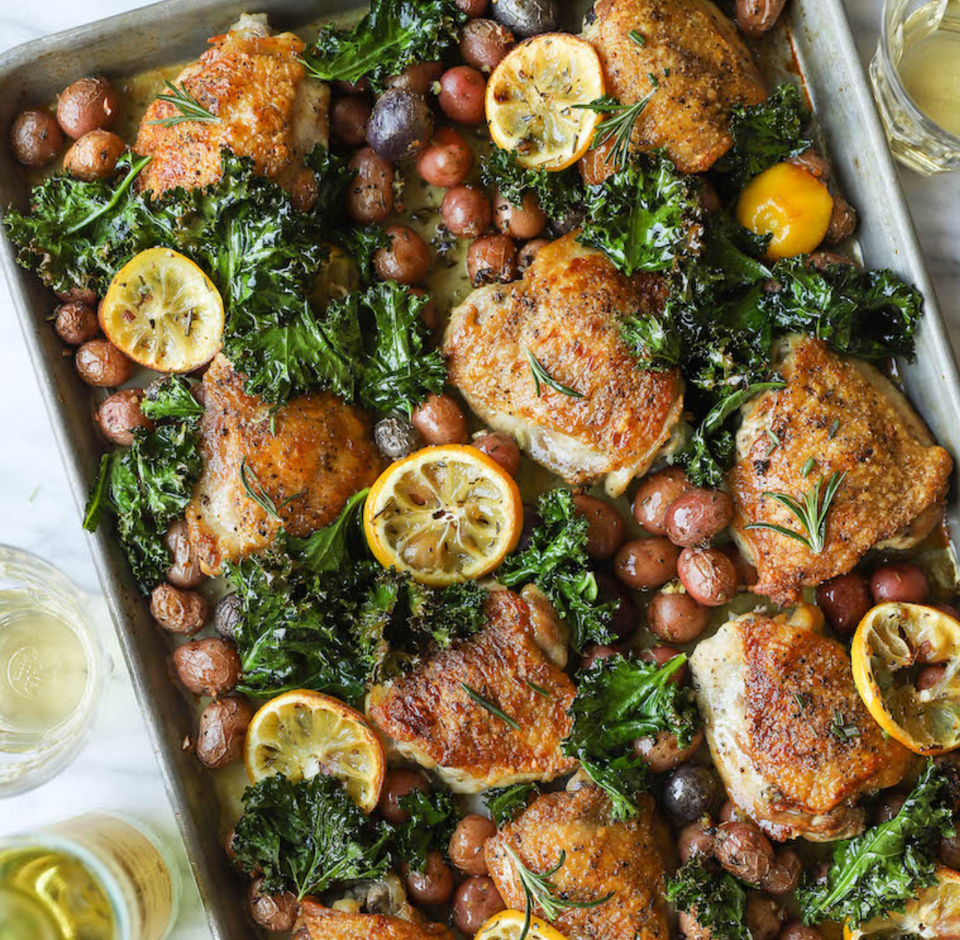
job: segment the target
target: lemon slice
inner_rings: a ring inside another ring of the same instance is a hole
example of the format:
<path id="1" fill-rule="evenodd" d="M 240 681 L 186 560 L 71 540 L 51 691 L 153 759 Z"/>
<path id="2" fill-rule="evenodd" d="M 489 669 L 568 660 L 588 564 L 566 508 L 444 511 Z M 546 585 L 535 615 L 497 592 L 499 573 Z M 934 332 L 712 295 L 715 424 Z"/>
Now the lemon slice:
<path id="1" fill-rule="evenodd" d="M 336 699 L 310 690 L 292 690 L 272 699 L 258 710 L 247 730 L 244 759 L 248 775 L 254 783 L 268 776 L 282 774 L 294 783 L 321 774 L 336 776 L 345 782 L 348 793 L 365 812 L 370 812 L 377 804 L 384 776 L 385 760 L 381 743 L 362 715 Z"/>
<path id="2" fill-rule="evenodd" d="M 474 936 L 474 940 L 520 940 L 525 919 L 524 912 L 512 910 L 505 910 L 496 914 L 487 921 Z M 565 936 L 545 921 L 532 915 L 527 936 L 530 940 L 568 940 Z"/>
<path id="3" fill-rule="evenodd" d="M 589 149 L 602 114 L 582 107 L 604 95 L 603 71 L 597 51 L 588 43 L 569 34 L 551 33 L 532 37 L 519 44 L 498 64 L 487 84 L 485 103 L 486 117 L 492 139 L 499 148 L 514 151 L 520 164 L 526 168 L 559 171 L 572 165 Z"/>
<path id="4" fill-rule="evenodd" d="M 99 313 L 101 326 L 108 339 L 134 361 L 160 372 L 189 372 L 207 363 L 219 351 L 224 325 L 224 311 L 222 298 L 213 283 L 196 264 L 182 254 L 167 248 L 152 248 L 139 253 L 116 274 L 107 291 Z"/>
<path id="5" fill-rule="evenodd" d="M 382 565 L 409 572 L 416 580 L 434 587 L 482 576 L 493 570 L 516 545 L 522 528 L 523 510 L 517 483 L 494 461 L 473 447 L 461 445 L 427 447 L 391 465 L 373 484 L 364 506 L 364 529 L 371 551 Z"/>
<path id="6" fill-rule="evenodd" d="M 937 871 L 937 883 L 923 890 L 917 898 L 908 902 L 903 913 L 891 912 L 884 916 L 869 921 L 854 929 L 844 926 L 844 940 L 859 940 L 864 937 L 891 938 L 910 936 L 924 938 L 943 938 L 960 936 L 960 873 L 941 866 Z"/>
<path id="7" fill-rule="evenodd" d="M 853 676 L 858 692 L 875 720 L 891 736 L 916 753 L 926 755 L 942 754 L 960 746 L 960 626 L 957 620 L 935 608 L 915 604 L 888 602 L 873 607 L 857 627 L 851 650 Z M 945 666 L 944 676 L 931 688 L 920 691 L 915 684 L 918 651 L 923 649 L 923 664 Z"/>

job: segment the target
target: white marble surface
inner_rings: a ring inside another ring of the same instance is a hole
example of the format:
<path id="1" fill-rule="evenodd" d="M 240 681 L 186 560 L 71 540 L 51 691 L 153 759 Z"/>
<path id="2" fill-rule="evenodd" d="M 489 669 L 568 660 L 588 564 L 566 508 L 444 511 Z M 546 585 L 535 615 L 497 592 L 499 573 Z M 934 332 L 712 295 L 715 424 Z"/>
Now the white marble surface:
<path id="1" fill-rule="evenodd" d="M 185 882 L 183 911 L 174 937 L 192 940 L 209 937 L 197 894 L 188 873 L 176 827 L 110 622 L 100 617 L 101 638 L 115 665 L 93 733 L 78 759 L 60 777 L 29 794 L 0 803 L 0 836 L 89 808 L 117 808 L 145 819 L 169 839 L 181 859 Z M 99 592 L 86 539 L 67 488 L 61 464 L 12 311 L 5 283 L 0 286 L 0 439 L 9 442 L 0 461 L 0 541 L 30 549 L 55 563 L 94 596 Z M 956 344 L 960 345 L 960 188 L 957 175 L 926 179 L 904 170 L 901 175 L 943 309 Z M 37 7 L 5 0 L 0 5 L 0 50 L 30 38 L 140 6 L 137 0 L 49 0 Z M 865 63 L 875 48 L 881 0 L 846 0 Z"/>

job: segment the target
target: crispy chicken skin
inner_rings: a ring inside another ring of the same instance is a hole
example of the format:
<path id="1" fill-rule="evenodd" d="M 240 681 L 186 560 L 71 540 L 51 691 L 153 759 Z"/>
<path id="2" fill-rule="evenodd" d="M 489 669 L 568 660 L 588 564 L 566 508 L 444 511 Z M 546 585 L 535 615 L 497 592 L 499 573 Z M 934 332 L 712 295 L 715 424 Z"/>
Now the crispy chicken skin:
<path id="1" fill-rule="evenodd" d="M 257 172 L 272 177 L 294 195 L 294 202 L 302 208 L 312 203 L 315 185 L 312 172 L 304 168 L 303 157 L 318 143 L 327 146 L 329 133 L 329 87 L 306 77 L 305 69 L 295 58 L 305 44 L 290 32 L 271 36 L 264 16 L 243 16 L 229 32 L 209 40 L 212 48 L 182 72 L 174 84 L 184 87 L 201 105 L 220 119 L 220 123 L 186 121 L 168 127 L 150 123 L 180 114 L 175 104 L 154 100 L 141 121 L 135 152 L 154 157 L 138 178 L 140 188 L 159 194 L 174 186 L 199 187 L 217 181 L 221 173 L 221 147 L 254 159 Z"/>
<path id="2" fill-rule="evenodd" d="M 681 172 L 704 172 L 734 144 L 728 129 L 729 111 L 734 104 L 756 104 L 766 99 L 766 89 L 753 60 L 737 34 L 735 27 L 709 0 L 597 0 L 592 21 L 587 24 L 582 35 L 596 47 L 604 68 L 608 93 L 630 105 L 653 93 L 635 126 L 632 147 L 643 152 L 664 148 Z M 641 46 L 629 37 L 635 29 L 646 39 Z"/>
<path id="3" fill-rule="evenodd" d="M 462 393 L 472 410 L 491 427 L 512 434 L 527 454 L 574 485 L 606 478 L 606 490 L 612 495 L 620 495 L 634 476 L 644 474 L 670 436 L 683 411 L 683 384 L 678 372 L 641 371 L 620 337 L 620 319 L 633 312 L 657 314 L 661 309 L 666 289 L 660 276 L 642 274 L 628 279 L 618 272 L 602 252 L 580 246 L 572 233 L 541 249 L 523 279 L 508 286 L 489 286 L 477 289 L 452 313 L 443 344 L 451 381 Z M 555 381 L 576 391 L 581 397 L 570 396 L 541 381 L 538 396 L 528 350 Z"/>
<path id="4" fill-rule="evenodd" d="M 766 393 L 745 406 L 743 423 L 736 438 L 737 462 L 727 478 L 734 503 L 733 534 L 745 556 L 758 568 L 759 581 L 753 590 L 783 604 L 797 600 L 801 586 L 811 586 L 851 570 L 870 547 L 908 548 L 926 536 L 942 515 L 952 461 L 893 385 L 871 365 L 835 354 L 820 340 L 795 335 L 785 338 L 774 355 L 788 387 Z M 835 470 L 846 474 L 828 510 L 824 552 L 814 556 L 801 542 L 768 529 L 746 529 L 749 523 L 770 522 L 799 532 L 799 521 L 767 493 L 786 493 L 799 500 L 822 478 L 828 479 Z M 816 464 L 805 477 L 804 466 L 811 457 Z"/>
<path id="5" fill-rule="evenodd" d="M 381 466 L 365 415 L 328 392 L 300 396 L 273 412 L 271 404 L 244 392 L 243 379 L 223 356 L 218 354 L 206 372 L 201 387 L 206 410 L 200 424 L 202 471 L 186 514 L 191 542 L 198 551 L 202 569 L 209 575 L 219 574 L 223 561 L 234 561 L 271 544 L 279 527 L 247 493 L 240 475 L 243 461 L 279 509 L 286 531 L 300 538 L 333 521 L 351 495 L 374 482 Z"/>
<path id="6" fill-rule="evenodd" d="M 575 695 L 574 685 L 563 671 L 567 659 L 566 633 L 546 599 L 530 585 L 519 595 L 507 590 L 492 590 L 486 602 L 487 625 L 471 638 L 454 643 L 449 649 L 435 651 L 406 675 L 369 691 L 366 714 L 405 756 L 438 773 L 455 792 L 469 793 L 517 782 L 552 779 L 576 768 L 576 762 L 561 753 L 560 743 L 572 727 L 567 711 Z M 516 721 L 521 728 L 517 731 L 476 701 L 463 689 L 464 684 Z M 549 693 L 549 697 L 531 687 L 530 682 Z"/>
<path id="7" fill-rule="evenodd" d="M 546 872 L 556 867 L 565 851 L 564 863 L 550 879 L 560 896 L 582 902 L 594 901 L 613 894 L 607 902 L 588 909 L 564 908 L 553 924 L 568 940 L 669 940 L 669 931 L 664 895 L 664 867 L 654 829 L 653 802 L 650 798 L 638 817 L 625 821 L 612 820 L 610 799 L 598 788 L 588 787 L 571 792 L 555 792 L 541 795 L 515 820 L 486 842 L 484 852 L 490 874 L 508 908 L 524 910 L 524 892 L 506 847 L 510 847 L 531 872 Z M 536 906 L 533 913 L 544 918 L 544 912 Z"/>
<path id="8" fill-rule="evenodd" d="M 773 838 L 780 840 L 803 837 L 814 842 L 849 838 L 863 830 L 865 812 L 855 806 L 858 796 L 897 784 L 911 767 L 912 754 L 896 741 L 886 738 L 869 714 L 854 686 L 849 657 L 840 643 L 816 633 L 823 621 L 816 608 L 800 607 L 792 621 L 750 613 L 729 621 L 711 638 L 700 642 L 691 657 L 694 686 L 711 753 L 731 800 Z"/>
<path id="9" fill-rule="evenodd" d="M 290 940 L 454 940 L 454 936 L 448 928 L 437 923 L 408 921 L 395 916 L 363 913 L 355 913 L 327 908 L 307 896 L 301 903 L 298 916 Z"/>

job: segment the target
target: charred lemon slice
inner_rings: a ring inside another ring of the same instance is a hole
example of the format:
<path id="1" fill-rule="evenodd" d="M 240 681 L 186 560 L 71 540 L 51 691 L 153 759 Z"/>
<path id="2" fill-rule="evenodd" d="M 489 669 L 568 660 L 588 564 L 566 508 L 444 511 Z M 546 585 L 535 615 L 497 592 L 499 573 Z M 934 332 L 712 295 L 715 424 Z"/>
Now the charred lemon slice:
<path id="1" fill-rule="evenodd" d="M 942 754 L 960 746 L 960 629 L 960 622 L 936 608 L 914 604 L 887 602 L 872 608 L 857 627 L 851 650 L 853 676 L 858 691 L 871 714 L 884 731 L 916 753 L 926 755 Z M 941 667 L 927 672 L 921 689 L 916 682 L 922 666 Z"/>
<path id="2" fill-rule="evenodd" d="M 373 484 L 364 506 L 364 529 L 371 551 L 382 565 L 409 572 L 415 580 L 436 587 L 489 574 L 517 544 L 524 518 L 518 485 L 497 463 L 474 448 L 462 444 L 428 447 L 392 464 Z"/>
<path id="3" fill-rule="evenodd" d="M 167 373 L 189 372 L 207 363 L 219 351 L 224 325 L 224 309 L 221 296 L 214 284 L 196 264 L 182 254 L 167 248 L 152 248 L 139 253 L 116 274 L 107 291 L 99 315 L 101 326 L 107 338 L 133 360 L 148 368 Z"/>
<path id="4" fill-rule="evenodd" d="M 247 774 L 254 783 L 268 776 L 282 774 L 293 782 L 310 779 L 318 774 L 330 775 L 342 779 L 351 798 L 367 813 L 377 805 L 385 771 L 384 753 L 380 741 L 362 715 L 338 700 L 310 690 L 292 690 L 272 699 L 257 711 L 247 730 L 244 757 Z"/>
<path id="5" fill-rule="evenodd" d="M 496 914 L 487 921 L 475 935 L 474 940 L 517 940 L 521 937 L 525 920 L 524 912 L 512 910 L 505 910 Z M 547 922 L 536 916 L 531 916 L 529 929 L 526 935 L 529 940 L 567 940 L 567 938 Z"/>
<path id="6" fill-rule="evenodd" d="M 519 44 L 498 64 L 487 84 L 485 103 L 486 117 L 492 139 L 499 148 L 514 151 L 520 164 L 526 168 L 559 171 L 572 165 L 588 150 L 602 115 L 584 107 L 604 94 L 603 70 L 597 52 L 589 43 L 568 34 L 551 33 L 532 37 Z"/>
<path id="7" fill-rule="evenodd" d="M 943 938 L 960 936 L 960 873 L 941 866 L 937 871 L 937 882 L 922 891 L 916 899 L 907 902 L 903 913 L 891 912 L 882 917 L 872 919 L 856 928 L 844 926 L 844 940 L 860 940 L 865 937 L 880 938 L 916 937 L 923 938 Z"/>

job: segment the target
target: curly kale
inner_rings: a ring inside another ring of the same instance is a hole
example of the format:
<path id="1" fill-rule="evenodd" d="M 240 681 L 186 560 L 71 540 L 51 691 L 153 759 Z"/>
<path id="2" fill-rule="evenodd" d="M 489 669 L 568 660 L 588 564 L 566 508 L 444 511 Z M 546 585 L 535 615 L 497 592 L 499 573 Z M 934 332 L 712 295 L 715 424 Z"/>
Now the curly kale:
<path id="1" fill-rule="evenodd" d="M 703 930 L 716 940 L 752 940 L 746 921 L 746 892 L 738 880 L 728 873 L 714 868 L 707 868 L 702 859 L 694 854 L 667 883 L 667 898 L 677 910 L 689 914 Z"/>
<path id="2" fill-rule="evenodd" d="M 204 412 L 204 408 L 191 392 L 190 384 L 180 375 L 168 375 L 148 386 L 141 404 L 141 410 L 144 415 L 154 421 L 172 418 L 177 418 L 189 423 L 194 428 Z"/>
<path id="3" fill-rule="evenodd" d="M 617 608 L 618 602 L 599 602 L 597 582 L 585 550 L 588 526 L 587 519 L 577 511 L 570 491 L 557 488 L 540 497 L 537 508 L 540 521 L 533 531 L 527 548 L 509 555 L 495 574 L 496 579 L 509 588 L 533 582 L 549 599 L 570 629 L 570 644 L 578 651 L 589 642 L 604 643 L 611 640 L 610 625 L 613 611 Z"/>
<path id="4" fill-rule="evenodd" d="M 647 788 L 647 764 L 633 752 L 633 742 L 639 737 L 653 737 L 664 731 L 674 735 L 680 748 L 689 744 L 700 725 L 700 718 L 690 690 L 671 680 L 687 660 L 686 654 L 679 654 L 662 666 L 619 655 L 599 661 L 576 675 L 577 693 L 570 710 L 574 726 L 562 746 L 565 754 L 578 760 L 591 779 L 605 790 L 612 800 L 615 818 L 626 818 L 638 814 L 635 795 Z"/>
<path id="5" fill-rule="evenodd" d="M 399 807 L 410 815 L 408 819 L 396 826 L 393 842 L 395 849 L 395 859 L 401 859 L 409 865 L 410 869 L 419 872 L 425 870 L 428 852 L 437 851 L 446 856 L 450 839 L 460 818 L 460 814 L 449 791 L 438 790 L 427 793 L 420 790 L 415 790 L 400 798 Z"/>
<path id="6" fill-rule="evenodd" d="M 485 803 L 495 823 L 500 827 L 512 821 L 528 806 L 531 796 L 540 795 L 539 786 L 535 783 L 521 783 L 489 790 L 484 794 Z"/>
<path id="7" fill-rule="evenodd" d="M 316 41 L 303 56 L 301 60 L 311 74 L 324 81 L 339 80 L 355 83 L 366 77 L 375 91 L 381 90 L 387 77 L 401 73 L 408 65 L 441 59 L 446 49 L 459 41 L 459 26 L 467 19 L 453 0 L 372 0 L 369 11 L 353 30 L 330 25 L 321 28 Z"/>
<path id="8" fill-rule="evenodd" d="M 812 146 L 812 140 L 802 134 L 810 119 L 810 114 L 803 104 L 800 89 L 793 85 L 781 84 L 774 89 L 764 102 L 753 106 L 735 105 L 731 111 L 730 130 L 735 142 L 732 149 L 722 162 L 722 168 L 730 170 L 730 184 L 738 191 L 751 179 L 771 166 L 799 155 Z"/>
<path id="9" fill-rule="evenodd" d="M 533 193 L 537 198 L 541 208 L 550 219 L 561 220 L 581 207 L 584 199 L 584 190 L 579 170 L 575 167 L 558 172 L 540 171 L 521 167 L 513 151 L 495 148 L 481 161 L 481 180 L 485 186 L 495 187 L 513 206 L 520 206 L 528 193 Z"/>
<path id="10" fill-rule="evenodd" d="M 376 878 L 386 871 L 390 863 L 389 843 L 393 833 L 391 827 L 368 816 L 353 802 L 341 781 L 333 776 L 318 775 L 309 780 L 293 783 L 281 774 L 265 778 L 247 789 L 243 794 L 244 811 L 236 826 L 232 844 L 237 863 L 245 872 L 262 874 L 264 892 L 292 891 L 300 899 L 307 895 L 319 895 L 333 887 L 347 887 L 359 881 Z"/>
<path id="11" fill-rule="evenodd" d="M 373 328 L 366 332 L 371 339 L 361 373 L 358 398 L 367 407 L 381 412 L 402 411 L 409 415 L 431 393 L 440 394 L 446 379 L 446 368 L 440 350 L 427 351 L 424 346 L 428 331 L 420 315 L 430 298 L 418 297 L 395 282 L 389 281 L 370 287 L 357 298 L 362 311 L 373 319 Z"/>
<path id="12" fill-rule="evenodd" d="M 696 247 L 700 229 L 701 208 L 698 192 L 691 176 L 680 174 L 665 156 L 636 157 L 601 183 L 587 187 L 585 202 L 586 214 L 578 241 L 604 251 L 619 270 L 629 276 L 639 271 L 660 272 L 672 270 L 680 258 Z"/>
<path id="13" fill-rule="evenodd" d="M 106 507 L 115 517 L 117 534 L 133 573 L 142 590 L 147 593 L 164 579 L 164 573 L 171 563 L 171 557 L 162 539 L 170 522 L 183 516 L 201 467 L 197 433 L 194 429 L 198 415 L 187 407 L 190 414 L 177 421 L 159 424 L 155 430 L 136 429 L 131 446 L 103 456 L 97 478 L 88 497 L 83 525 L 87 531 L 97 531 Z M 184 409 L 186 404 L 174 405 L 184 386 L 181 378 L 162 388 L 153 417 L 160 419 Z M 183 393 L 192 400 L 189 392 Z"/>
<path id="14" fill-rule="evenodd" d="M 917 897 L 918 893 L 936 882 L 937 856 L 940 837 L 954 835 L 953 814 L 957 807 L 957 772 L 951 766 L 930 762 L 895 818 L 871 828 L 855 838 L 834 843 L 833 861 L 824 884 L 809 880 L 796 892 L 804 922 L 810 924 L 830 920 L 849 923 L 853 927 L 890 912 L 903 912 L 907 902 Z"/>

